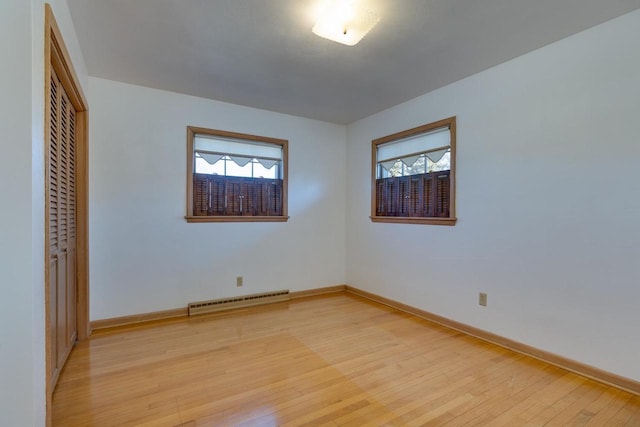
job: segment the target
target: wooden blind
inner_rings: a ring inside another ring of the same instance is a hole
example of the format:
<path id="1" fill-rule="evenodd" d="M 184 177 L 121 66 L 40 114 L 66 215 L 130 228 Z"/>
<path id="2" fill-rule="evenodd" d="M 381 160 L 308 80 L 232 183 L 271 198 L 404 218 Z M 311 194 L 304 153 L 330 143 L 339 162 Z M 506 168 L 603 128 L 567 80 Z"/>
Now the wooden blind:
<path id="1" fill-rule="evenodd" d="M 60 120 L 58 146 L 59 153 L 58 200 L 58 221 L 59 247 L 66 247 L 68 235 L 68 171 L 69 165 L 68 144 L 69 140 L 68 135 L 68 111 L 65 91 L 59 91 L 60 96 L 59 107 L 59 113 Z"/>
<path id="2" fill-rule="evenodd" d="M 376 182 L 376 215 L 380 216 L 386 211 L 385 206 L 386 206 L 385 202 L 385 198 L 384 196 L 386 183 L 384 180 L 378 179 Z"/>
<path id="3" fill-rule="evenodd" d="M 268 189 L 268 193 L 269 209 L 268 216 L 281 216 L 283 213 L 283 180 L 272 180 L 266 183 Z"/>
<path id="4" fill-rule="evenodd" d="M 244 194 L 241 191 L 241 185 L 240 178 L 225 178 L 226 182 L 225 196 L 226 202 L 226 215 L 238 216 L 242 215 L 243 211 L 241 204 L 241 199 L 244 198 Z"/>
<path id="5" fill-rule="evenodd" d="M 76 155 L 76 111 L 64 90 L 56 73 L 52 69 L 50 98 L 51 106 L 50 118 L 51 126 L 49 145 L 49 231 L 50 246 L 53 254 L 60 250 L 64 250 L 74 245 L 76 234 L 76 169 L 75 165 Z"/>
<path id="6" fill-rule="evenodd" d="M 448 217 L 450 202 L 450 171 L 436 172 L 400 177 L 381 178 L 376 180 L 376 216 L 411 217 Z"/>
<path id="7" fill-rule="evenodd" d="M 225 215 L 227 206 L 226 200 L 226 181 L 223 177 L 222 179 L 207 179 L 208 183 L 209 199 L 210 200 L 209 204 L 210 208 L 206 215 Z"/>
<path id="8" fill-rule="evenodd" d="M 75 242 L 76 232 L 76 166 L 76 155 L 75 151 L 76 147 L 76 111 L 67 97 L 65 104 L 67 109 L 68 127 L 68 140 L 67 147 L 68 160 L 67 167 L 68 213 L 68 239 Z"/>
<path id="9" fill-rule="evenodd" d="M 258 192 L 256 195 L 256 205 L 255 207 L 256 211 L 256 215 L 261 216 L 269 216 L 270 199 L 269 182 L 263 182 L 259 187 Z"/>
<path id="10" fill-rule="evenodd" d="M 421 201 L 422 210 L 421 214 L 425 217 L 434 217 L 435 210 L 434 209 L 434 197 L 433 184 L 434 180 L 432 174 L 422 174 L 422 179 L 423 197 Z"/>
<path id="11" fill-rule="evenodd" d="M 278 179 L 232 177 L 195 173 L 193 180 L 194 195 L 193 200 L 193 210 L 194 216 L 281 216 L 283 211 L 283 181 Z"/>
<path id="12" fill-rule="evenodd" d="M 58 136 L 59 132 L 59 104 L 58 100 L 59 94 L 59 81 L 52 69 L 50 99 L 51 108 L 50 117 L 51 134 L 49 142 L 49 233 L 50 249 L 51 253 L 56 253 L 58 245 L 58 178 L 59 174 L 58 169 L 59 157 L 58 150 L 59 140 Z"/>
<path id="13" fill-rule="evenodd" d="M 437 173 L 435 181 L 436 187 L 435 193 L 436 199 L 436 206 L 435 204 L 436 211 L 434 216 L 439 217 L 449 217 L 449 204 L 450 186 L 449 171 L 446 171 L 446 173 Z"/>
<path id="14" fill-rule="evenodd" d="M 399 207 L 398 212 L 398 216 L 409 216 L 409 211 L 411 192 L 410 193 L 409 176 L 405 177 L 398 178 L 398 205 Z"/>
<path id="15" fill-rule="evenodd" d="M 385 208 L 389 215 L 396 216 L 398 215 L 398 179 L 388 180 L 385 187 L 385 200 L 386 204 Z"/>
<path id="16" fill-rule="evenodd" d="M 409 210 L 408 215 L 412 217 L 420 217 L 423 213 L 422 209 L 423 191 L 423 185 L 421 185 L 422 177 L 420 176 L 410 176 L 409 179 L 410 188 L 409 195 Z"/>
<path id="17" fill-rule="evenodd" d="M 210 183 L 206 175 L 198 174 L 194 174 L 193 192 L 194 206 L 194 215 L 198 216 L 207 215 L 209 210 L 210 202 L 210 191 L 209 189 Z"/>

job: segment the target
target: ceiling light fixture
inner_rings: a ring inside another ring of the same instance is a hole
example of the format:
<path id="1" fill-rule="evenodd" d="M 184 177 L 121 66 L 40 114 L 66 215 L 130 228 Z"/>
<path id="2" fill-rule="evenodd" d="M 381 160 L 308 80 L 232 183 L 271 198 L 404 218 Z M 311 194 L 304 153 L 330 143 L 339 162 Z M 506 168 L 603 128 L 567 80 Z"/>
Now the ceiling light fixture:
<path id="1" fill-rule="evenodd" d="M 380 17 L 375 13 L 356 6 L 352 0 L 331 0 L 322 11 L 312 30 L 316 35 L 345 45 L 352 46 L 358 43 L 379 21 Z"/>

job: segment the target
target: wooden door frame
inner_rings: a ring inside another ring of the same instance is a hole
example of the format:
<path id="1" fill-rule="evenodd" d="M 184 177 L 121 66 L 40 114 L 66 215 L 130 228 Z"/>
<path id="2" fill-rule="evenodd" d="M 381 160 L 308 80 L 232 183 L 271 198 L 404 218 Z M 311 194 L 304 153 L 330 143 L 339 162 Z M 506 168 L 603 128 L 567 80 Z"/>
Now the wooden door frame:
<path id="1" fill-rule="evenodd" d="M 54 385 L 51 381 L 53 370 L 51 332 L 52 325 L 50 320 L 51 306 L 49 286 L 50 278 L 49 193 L 49 161 L 48 156 L 51 122 L 50 96 L 52 68 L 58 76 L 64 89 L 77 113 L 76 120 L 76 286 L 76 324 L 78 340 L 85 340 L 90 334 L 89 309 L 89 267 L 88 244 L 88 105 L 53 13 L 49 4 L 45 4 L 44 59 L 44 99 L 45 113 L 44 117 L 45 157 L 45 279 L 44 287 L 45 303 L 45 349 L 46 413 L 47 425 L 51 426 L 51 408 Z"/>

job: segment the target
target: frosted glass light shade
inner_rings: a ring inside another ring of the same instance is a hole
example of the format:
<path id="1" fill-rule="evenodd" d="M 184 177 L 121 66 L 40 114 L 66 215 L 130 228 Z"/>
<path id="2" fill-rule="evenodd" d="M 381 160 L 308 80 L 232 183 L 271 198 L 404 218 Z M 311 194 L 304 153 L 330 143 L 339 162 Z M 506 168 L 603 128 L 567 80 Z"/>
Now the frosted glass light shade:
<path id="1" fill-rule="evenodd" d="M 375 13 L 356 6 L 351 0 L 332 0 L 322 12 L 319 18 L 312 29 L 313 33 L 319 36 L 345 45 L 352 46 L 358 43 L 379 21 L 380 17 Z"/>

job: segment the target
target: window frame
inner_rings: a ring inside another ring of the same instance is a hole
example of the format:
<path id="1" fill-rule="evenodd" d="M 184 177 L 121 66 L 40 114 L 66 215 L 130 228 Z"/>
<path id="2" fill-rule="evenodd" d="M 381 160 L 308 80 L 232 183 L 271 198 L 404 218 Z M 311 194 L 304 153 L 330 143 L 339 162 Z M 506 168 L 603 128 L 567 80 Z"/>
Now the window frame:
<path id="1" fill-rule="evenodd" d="M 457 220 L 455 208 L 456 180 L 456 115 L 448 118 L 430 123 L 372 140 L 371 149 L 371 214 L 370 218 L 372 222 L 417 224 L 442 225 L 452 226 L 456 224 Z M 376 215 L 377 199 L 376 182 L 377 178 L 378 154 L 378 147 L 384 144 L 449 127 L 450 135 L 450 166 L 449 179 L 450 183 L 449 192 L 449 217 L 441 217 L 380 216 Z"/>
<path id="2" fill-rule="evenodd" d="M 191 126 L 187 126 L 187 165 L 186 170 L 187 174 L 186 205 L 186 214 L 185 218 L 188 223 L 219 222 L 285 222 L 289 219 L 288 212 L 288 140 L 248 134 Z M 247 143 L 256 142 L 278 145 L 282 148 L 282 215 L 264 216 L 214 215 L 193 215 L 194 180 L 195 162 L 194 139 L 197 134 L 201 134 L 247 141 Z"/>

